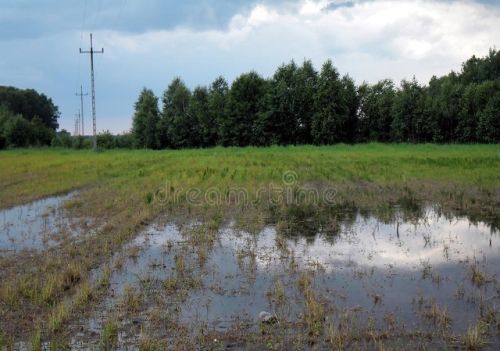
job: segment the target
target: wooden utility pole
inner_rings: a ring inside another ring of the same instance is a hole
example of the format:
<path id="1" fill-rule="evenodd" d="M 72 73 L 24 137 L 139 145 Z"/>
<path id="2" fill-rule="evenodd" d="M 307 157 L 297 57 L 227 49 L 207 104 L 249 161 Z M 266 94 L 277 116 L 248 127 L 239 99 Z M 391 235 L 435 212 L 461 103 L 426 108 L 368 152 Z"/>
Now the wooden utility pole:
<path id="1" fill-rule="evenodd" d="M 93 126 L 93 149 L 95 150 L 97 149 L 96 126 L 96 118 L 95 95 L 94 72 L 94 67 L 93 58 L 94 54 L 101 54 L 105 53 L 103 48 L 99 51 L 95 51 L 93 48 L 92 33 L 90 33 L 90 50 L 88 51 L 82 51 L 81 47 L 80 49 L 80 53 L 90 54 L 91 70 L 91 82 L 92 104 Z"/>

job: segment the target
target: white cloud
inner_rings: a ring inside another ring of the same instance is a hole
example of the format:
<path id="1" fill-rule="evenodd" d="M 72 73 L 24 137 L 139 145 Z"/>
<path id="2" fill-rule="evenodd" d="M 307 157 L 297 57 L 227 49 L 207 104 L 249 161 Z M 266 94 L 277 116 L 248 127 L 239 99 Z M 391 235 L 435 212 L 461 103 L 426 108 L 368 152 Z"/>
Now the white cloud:
<path id="1" fill-rule="evenodd" d="M 269 23 L 279 18 L 277 12 L 270 9 L 261 5 L 257 5 L 259 6 L 254 7 L 247 19 L 247 24 L 253 27 L 257 27 L 264 24 Z"/>
<path id="2" fill-rule="evenodd" d="M 215 61 L 210 67 L 225 75 L 228 61 L 239 72 L 262 68 L 265 74 L 271 73 L 277 64 L 293 58 L 299 60 L 310 58 L 318 65 L 328 58 L 332 58 L 342 72 L 350 72 L 358 81 L 367 80 L 372 81 L 388 77 L 398 80 L 416 74 L 418 79 L 425 82 L 434 74 L 444 74 L 452 69 L 458 69 L 461 62 L 474 54 L 483 55 L 487 53 L 488 48 L 495 46 L 500 38 L 500 13 L 497 8 L 487 7 L 471 1 L 444 2 L 432 1 L 374 1 L 358 2 L 353 6 L 328 9 L 332 1 L 319 1 L 305 0 L 294 6 L 280 7 L 257 5 L 248 12 L 234 16 L 226 31 L 194 31 L 187 29 L 146 33 L 138 35 L 112 34 L 107 45 L 118 51 L 126 51 L 130 54 L 176 57 L 190 57 L 187 62 L 193 62 L 192 56 L 197 56 L 199 60 L 209 57 Z M 194 68 L 186 65 L 184 69 L 188 71 Z"/>
<path id="3" fill-rule="evenodd" d="M 99 114 L 104 116 L 98 127 L 120 132 L 129 126 L 134 100 L 143 85 L 152 88 L 160 95 L 174 76 L 181 76 L 190 86 L 209 83 L 220 74 L 231 80 L 241 73 L 254 69 L 266 76 L 272 75 L 277 66 L 292 59 L 300 62 L 304 59 L 311 59 L 318 69 L 325 60 L 330 58 L 342 73 L 349 73 L 359 83 L 365 80 L 372 82 L 389 77 L 396 81 L 414 76 L 424 84 L 433 75 L 441 75 L 460 68 L 460 64 L 474 54 L 484 56 L 490 47 L 500 46 L 500 7 L 483 5 L 470 0 L 456 1 L 410 0 L 390 1 L 305 0 L 281 5 L 257 5 L 245 12 L 233 16 L 225 30 L 196 30 L 185 27 L 138 34 L 114 31 L 94 32 L 95 48 L 105 47 L 105 55 L 98 55 L 96 69 Z M 63 114 L 69 116 L 67 125 L 62 121 L 63 126 L 71 129 L 74 107 L 73 91 L 88 74 L 88 57 L 76 53 L 79 45 L 86 49 L 87 38 L 78 44 L 80 32 L 61 32 L 55 38 L 47 37 L 33 41 L 1 42 L 12 48 L 0 59 L 4 66 L 15 66 L 17 70 L 1 70 L 0 79 L 6 84 L 39 87 L 49 93 L 60 106 Z M 63 77 L 75 75 L 75 88 L 67 88 Z M 24 74 L 24 72 L 43 72 L 44 79 L 40 79 L 40 74 Z M 39 53 L 33 57 L 34 50 Z"/>
<path id="4" fill-rule="evenodd" d="M 331 1 L 322 0 L 320 1 L 306 0 L 300 4 L 299 11 L 298 10 L 299 15 L 303 16 L 307 16 L 318 15 L 326 8 Z"/>

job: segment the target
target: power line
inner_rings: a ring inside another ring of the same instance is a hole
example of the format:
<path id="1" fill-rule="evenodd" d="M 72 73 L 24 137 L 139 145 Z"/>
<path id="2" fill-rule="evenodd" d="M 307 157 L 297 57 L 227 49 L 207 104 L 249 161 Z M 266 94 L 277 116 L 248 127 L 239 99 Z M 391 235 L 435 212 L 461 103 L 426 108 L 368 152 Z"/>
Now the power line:
<path id="1" fill-rule="evenodd" d="M 119 2 L 118 9 L 115 5 L 113 12 L 114 15 L 111 21 L 111 16 L 107 16 L 109 20 L 108 25 L 109 30 L 102 33 L 103 37 L 101 37 L 102 42 L 107 43 L 111 38 L 112 40 L 113 31 L 120 31 L 120 20 L 122 17 L 127 0 L 118 0 Z M 98 11 L 94 19 L 99 17 L 100 13 L 99 13 L 102 6 L 102 0 L 101 1 L 98 7 Z M 99 68 L 101 65 L 102 59 L 96 59 L 96 68 Z M 94 21 L 94 28 L 96 28 L 96 21 Z"/>
<path id="2" fill-rule="evenodd" d="M 97 11 L 95 13 L 93 24 L 93 28 L 94 30 L 97 26 L 96 22 L 97 23 L 100 16 L 101 16 L 101 12 L 102 8 L 103 0 L 100 0 L 97 7 Z"/>
<path id="3" fill-rule="evenodd" d="M 83 38 L 86 25 L 87 11 L 87 0 L 84 0 L 83 7 L 83 12 L 81 28 L 80 35 L 80 48 L 83 44 Z M 78 62 L 78 82 L 82 82 L 82 66 L 81 57 L 79 57 Z"/>
<path id="4" fill-rule="evenodd" d="M 81 101 L 81 132 L 83 136 L 85 135 L 84 124 L 84 117 L 83 100 L 83 96 L 88 96 L 88 93 L 83 94 L 83 90 L 81 85 L 80 87 L 80 93 L 75 93 L 75 95 L 80 97 Z"/>
<path id="5" fill-rule="evenodd" d="M 85 25 L 87 12 L 87 0 L 85 0 L 84 3 L 83 15 L 82 19 L 81 34 L 81 41 L 83 38 L 83 33 Z"/>
<path id="6" fill-rule="evenodd" d="M 90 54 L 91 70 L 91 82 L 92 100 L 92 104 L 93 126 L 93 147 L 95 151 L 97 149 L 96 126 L 96 118 L 95 95 L 94 72 L 94 57 L 93 59 L 94 54 L 101 54 L 105 53 L 103 48 L 99 51 L 94 51 L 93 46 L 92 37 L 92 33 L 90 33 L 90 50 L 88 51 L 82 51 L 81 47 L 80 49 L 80 53 Z"/>

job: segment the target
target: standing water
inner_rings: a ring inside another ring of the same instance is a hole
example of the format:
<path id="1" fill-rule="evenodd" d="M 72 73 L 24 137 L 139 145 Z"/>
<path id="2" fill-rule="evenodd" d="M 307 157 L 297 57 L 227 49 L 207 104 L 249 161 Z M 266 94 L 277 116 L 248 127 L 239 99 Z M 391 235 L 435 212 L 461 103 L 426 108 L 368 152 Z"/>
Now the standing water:
<path id="1" fill-rule="evenodd" d="M 50 197 L 27 204 L 0 211 L 0 253 L 15 253 L 25 250 L 32 250 L 39 251 L 55 245 L 71 233 L 71 223 L 61 205 L 76 194 L 73 192 L 66 195 Z"/>
<path id="2" fill-rule="evenodd" d="M 119 268 L 111 277 L 111 295 L 103 306 L 108 312 L 98 314 L 80 326 L 80 337 L 75 342 L 80 346 L 90 342 L 86 328 L 95 334 L 122 302 L 124 291 L 132 287 L 145 297 L 142 310 L 133 315 L 133 323 L 122 317 L 120 343 L 124 347 L 136 344 L 140 334 L 146 330 L 160 338 L 176 338 L 175 334 L 152 323 L 147 315 L 166 314 L 192 332 L 230 333 L 235 325 L 243 326 L 249 332 L 258 332 L 260 312 L 267 312 L 276 318 L 281 325 L 296 326 L 300 331 L 309 313 L 310 303 L 306 301 L 311 295 L 305 291 L 308 284 L 322 307 L 321 323 L 340 327 L 345 323 L 356 326 L 356 330 L 388 330 L 399 335 L 434 335 L 439 330 L 450 339 L 457 340 L 486 316 L 494 315 L 498 318 L 500 299 L 500 239 L 497 232 L 484 223 L 472 223 L 465 217 L 447 217 L 428 207 L 418 217 L 410 220 L 399 214 L 391 221 L 382 221 L 372 216 L 354 213 L 347 219 L 338 223 L 335 231 L 303 235 L 300 231 L 283 233 L 279 226 L 267 226 L 257 234 L 248 233 L 230 225 L 218 231 L 213 240 L 193 240 L 197 227 L 181 229 L 172 225 L 151 227 L 129 244 L 121 255 Z M 500 345 L 497 331 L 493 331 L 486 347 L 494 349 Z"/>

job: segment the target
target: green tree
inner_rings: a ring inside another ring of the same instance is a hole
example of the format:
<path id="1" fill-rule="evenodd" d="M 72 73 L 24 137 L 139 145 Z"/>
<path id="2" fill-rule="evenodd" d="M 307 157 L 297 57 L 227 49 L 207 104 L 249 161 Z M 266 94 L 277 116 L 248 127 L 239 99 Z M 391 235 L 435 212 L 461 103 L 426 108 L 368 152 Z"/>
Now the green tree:
<path id="1" fill-rule="evenodd" d="M 296 91 L 295 106 L 297 110 L 297 123 L 296 142 L 299 144 L 310 144 L 313 142 L 312 131 L 312 119 L 315 113 L 315 105 L 314 100 L 318 79 L 318 74 L 314 68 L 312 63 L 310 60 L 306 60 L 296 71 L 296 82 L 297 86 Z"/>
<path id="2" fill-rule="evenodd" d="M 159 122 L 158 98 L 154 94 L 152 90 L 144 88 L 141 92 L 137 101 L 135 104 L 135 112 L 133 118 L 132 134 L 134 139 L 135 146 L 139 148 L 156 148 L 159 146 L 158 139 L 158 130 L 157 130 Z"/>
<path id="3" fill-rule="evenodd" d="M 91 148 L 90 144 L 85 141 L 88 140 L 85 136 L 79 135 L 78 135 L 76 136 L 71 137 L 72 141 L 71 147 L 74 149 L 78 149 L 78 150 L 82 149 Z M 63 146 L 61 145 L 57 145 L 58 146 Z M 57 146 L 55 145 L 53 145 L 53 146 Z"/>
<path id="4" fill-rule="evenodd" d="M 24 147 L 29 146 L 33 138 L 33 134 L 30 122 L 25 119 L 20 115 L 16 115 L 11 117 L 10 119 L 6 121 L 4 134 L 7 145 L 13 147 Z"/>
<path id="5" fill-rule="evenodd" d="M 221 124 L 221 136 L 222 144 L 226 146 L 244 146 L 254 144 L 258 144 L 261 142 L 260 137 L 255 130 L 259 116 L 262 110 L 261 105 L 265 96 L 267 82 L 255 72 L 240 75 L 232 84 L 229 94 L 226 117 Z"/>
<path id="6" fill-rule="evenodd" d="M 134 138 L 132 134 L 133 133 L 122 133 L 124 134 L 119 134 L 115 136 L 115 141 L 117 149 L 118 148 L 130 149 L 134 148 Z"/>
<path id="7" fill-rule="evenodd" d="M 477 84 L 470 84 L 465 86 L 464 93 L 460 102 L 460 109 L 458 119 L 456 134 L 456 140 L 460 142 L 475 142 L 477 134 L 477 113 L 479 109 L 477 102 Z"/>
<path id="8" fill-rule="evenodd" d="M 175 78 L 164 93 L 162 101 L 163 103 L 163 109 L 160 124 L 161 133 L 164 137 L 166 130 L 167 142 L 163 139 L 161 143 L 164 146 L 170 146 L 176 148 L 192 147 L 197 142 L 198 138 L 196 122 L 189 112 L 189 106 L 191 98 L 191 93 L 183 81 L 179 78 Z"/>
<path id="9" fill-rule="evenodd" d="M 210 134 L 216 134 L 216 144 L 222 144 L 221 136 L 222 130 L 222 126 L 225 122 L 227 114 L 227 104 L 229 92 L 229 87 L 227 82 L 221 75 L 211 84 L 209 89 L 208 104 L 208 110 L 210 115 L 210 119 L 214 122 L 213 130 Z"/>
<path id="10" fill-rule="evenodd" d="M 332 144 L 340 142 L 350 142 L 352 137 L 352 131 L 346 130 L 354 124 L 352 113 L 354 108 L 354 99 L 350 101 L 349 92 L 353 89 L 352 80 L 347 77 L 340 79 L 339 73 L 329 59 L 323 66 L 318 81 L 315 96 L 315 113 L 312 123 L 312 136 L 316 144 Z"/>
<path id="11" fill-rule="evenodd" d="M 456 138 L 456 134 L 458 122 L 458 118 L 460 111 L 460 104 L 463 97 L 463 85 L 459 83 L 456 75 L 454 73 L 440 78 L 432 77 L 426 90 L 427 95 L 425 108 L 427 114 L 433 119 L 431 124 L 434 129 L 432 140 L 435 142 L 453 142 Z"/>
<path id="12" fill-rule="evenodd" d="M 97 135 L 97 143 L 101 149 L 113 149 L 116 147 L 115 142 L 115 137 L 113 136 L 109 130 L 107 130 L 102 132 Z"/>
<path id="13" fill-rule="evenodd" d="M 500 89 L 495 94 L 491 96 L 486 105 L 484 109 L 478 113 L 478 124 L 477 137 L 479 141 L 483 142 L 492 143 L 496 143 L 500 142 Z"/>
<path id="14" fill-rule="evenodd" d="M 346 75 L 341 79 L 342 87 L 342 92 L 343 98 L 342 100 L 345 105 L 344 109 L 345 111 L 343 115 L 341 115 L 341 124 L 343 127 L 340 131 L 339 136 L 342 142 L 346 142 L 353 143 L 357 137 L 356 130 L 357 132 L 358 123 L 359 97 L 357 93 L 357 88 L 352 78 Z"/>
<path id="15" fill-rule="evenodd" d="M 425 98 L 424 91 L 414 77 L 411 81 L 404 80 L 401 82 L 401 86 L 395 97 L 392 112 L 393 119 L 392 124 L 393 136 L 395 141 L 404 142 L 419 142 L 419 132 L 429 127 L 424 125 L 423 124 L 424 106 Z"/>
<path id="16" fill-rule="evenodd" d="M 53 100 L 42 94 L 41 94 L 32 89 L 27 89 L 25 90 L 12 87 L 8 87 L 0 86 L 0 105 L 4 105 L 8 109 L 15 115 L 20 115 L 27 120 L 30 121 L 36 116 L 40 118 L 45 126 L 53 130 L 54 130 L 59 126 L 57 121 L 60 115 L 58 108 L 52 101 Z"/>
<path id="17" fill-rule="evenodd" d="M 290 63 L 279 67 L 270 82 L 267 99 L 265 102 L 266 108 L 262 110 L 258 120 L 259 128 L 259 134 L 263 137 L 262 144 L 279 144 L 284 145 L 296 143 L 299 123 L 299 105 L 297 100 L 298 94 L 298 68 L 294 61 Z"/>
<path id="18" fill-rule="evenodd" d="M 193 91 L 189 108 L 189 115 L 192 116 L 196 130 L 196 135 L 199 135 L 199 140 L 193 141 L 193 146 L 208 147 L 216 145 L 217 139 L 217 124 L 214 115 L 209 112 L 209 95 L 207 87 L 196 87 Z"/>
<path id="19" fill-rule="evenodd" d="M 31 135 L 32 139 L 30 142 L 30 144 L 38 146 L 46 146 L 50 145 L 52 139 L 54 138 L 55 132 L 44 124 L 42 120 L 36 115 L 30 122 L 32 134 Z"/>
<path id="20" fill-rule="evenodd" d="M 317 74 L 310 61 L 304 61 L 303 65 L 299 68 L 293 61 L 288 64 L 280 66 L 275 73 L 270 83 L 267 98 L 261 106 L 263 110 L 260 133 L 273 144 L 283 144 L 312 143 L 311 130 L 311 121 L 314 114 L 314 97 L 317 81 Z"/>
<path id="21" fill-rule="evenodd" d="M 64 129 L 60 130 L 62 131 L 56 132 L 56 136 L 52 139 L 51 144 L 51 146 L 56 147 L 60 147 L 71 148 L 73 144 L 73 139 L 70 133 Z"/>
<path id="22" fill-rule="evenodd" d="M 482 116 L 483 122 L 480 130 L 478 130 L 478 125 L 483 111 L 488 106 L 489 102 L 500 90 L 500 79 L 493 81 L 485 81 L 479 84 L 472 83 L 466 86 L 461 100 L 458 124 L 457 129 L 457 140 L 461 142 L 476 142 L 480 140 L 484 140 L 483 135 L 487 127 L 486 120 L 489 120 L 488 116 L 490 112 L 494 112 L 495 102 L 492 102 L 484 116 Z"/>
<path id="23" fill-rule="evenodd" d="M 0 149 L 6 148 L 7 144 L 6 135 L 5 135 L 7 123 L 13 118 L 13 116 L 12 112 L 2 105 L 0 105 Z"/>
<path id="24" fill-rule="evenodd" d="M 360 106 L 359 115 L 359 139 L 363 141 L 372 141 L 387 142 L 391 141 L 391 131 L 392 117 L 391 113 L 395 95 L 395 90 L 394 83 L 390 80 L 382 80 L 372 86 L 365 83 L 358 88 L 358 93 Z"/>
<path id="25" fill-rule="evenodd" d="M 492 81 L 500 78 L 500 51 L 490 49 L 488 56 L 481 58 L 474 56 L 462 64 L 462 71 L 459 77 L 460 81 L 464 84 L 479 84 L 486 81 Z"/>

